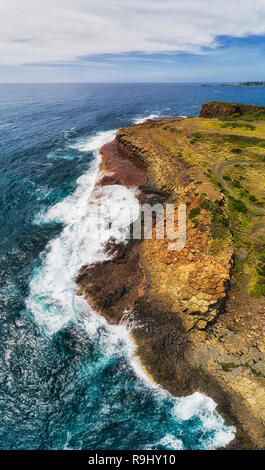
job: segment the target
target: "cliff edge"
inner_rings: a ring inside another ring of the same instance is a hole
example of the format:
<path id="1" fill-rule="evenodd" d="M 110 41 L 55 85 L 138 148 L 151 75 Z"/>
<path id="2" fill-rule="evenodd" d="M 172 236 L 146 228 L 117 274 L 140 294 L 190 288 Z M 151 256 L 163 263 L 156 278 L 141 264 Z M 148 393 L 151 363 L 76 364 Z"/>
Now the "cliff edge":
<path id="1" fill-rule="evenodd" d="M 265 108 L 246 106 L 244 113 L 241 104 L 229 104 L 229 114 L 226 103 L 205 103 L 198 118 L 151 121 L 119 130 L 115 140 L 101 148 L 103 176 L 97 185 L 120 184 L 139 188 L 138 197 L 140 202 L 165 206 L 169 202 L 175 204 L 175 220 L 178 214 L 178 203 L 187 204 L 186 245 L 180 250 L 168 250 L 169 239 L 166 230 L 164 239 L 154 238 L 160 224 L 153 222 L 153 239 L 130 240 L 127 244 L 116 245 L 111 240 L 106 248 L 112 256 L 110 260 L 81 268 L 76 280 L 80 292 L 95 309 L 113 323 L 125 322 L 131 329 L 142 363 L 155 380 L 177 397 L 197 391 L 205 393 L 217 402 L 219 411 L 237 428 L 237 435 L 231 447 L 265 448 L 265 344 L 264 340 L 265 322 L 265 196 L 265 121 L 262 117 Z M 165 227 L 167 221 L 163 219 L 159 223 Z"/>

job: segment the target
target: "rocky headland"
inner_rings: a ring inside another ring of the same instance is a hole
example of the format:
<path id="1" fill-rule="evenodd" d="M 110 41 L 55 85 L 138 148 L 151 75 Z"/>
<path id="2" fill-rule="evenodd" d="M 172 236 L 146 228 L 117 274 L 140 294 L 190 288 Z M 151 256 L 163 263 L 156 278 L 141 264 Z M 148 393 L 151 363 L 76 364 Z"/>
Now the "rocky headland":
<path id="1" fill-rule="evenodd" d="M 95 309 L 113 323 L 126 322 L 137 346 L 137 352 L 146 370 L 155 380 L 174 395 L 181 396 L 200 391 L 213 398 L 227 422 L 236 425 L 236 437 L 229 447 L 258 449 L 265 448 L 265 245 L 265 107 L 213 102 L 204 104 L 199 118 L 182 119 L 172 117 L 146 122 L 119 130 L 114 141 L 101 148 L 101 164 L 102 176 L 96 186 L 120 184 L 129 188 L 139 187 L 138 196 L 141 203 L 159 204 L 175 203 L 176 220 L 178 203 L 185 203 L 187 208 L 186 246 L 180 251 L 168 250 L 167 233 L 163 241 L 155 238 L 156 224 L 153 220 L 153 239 L 130 240 L 127 244 L 115 244 L 111 239 L 106 249 L 112 255 L 110 260 L 90 266 L 83 266 L 76 279 L 79 291 Z"/>

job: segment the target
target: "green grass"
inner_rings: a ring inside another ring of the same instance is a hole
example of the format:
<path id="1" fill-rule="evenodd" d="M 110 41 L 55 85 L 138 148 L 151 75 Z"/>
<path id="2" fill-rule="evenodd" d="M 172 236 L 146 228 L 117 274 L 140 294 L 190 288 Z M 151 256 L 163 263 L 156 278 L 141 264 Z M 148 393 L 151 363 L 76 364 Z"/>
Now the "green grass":
<path id="1" fill-rule="evenodd" d="M 253 287 L 251 291 L 251 295 L 258 298 L 265 295 L 265 253 L 260 253 L 258 257 L 258 263 L 256 267 L 256 276 L 257 280 Z"/>
<path id="2" fill-rule="evenodd" d="M 237 148 L 241 148 L 240 149 L 248 147 L 258 147 L 265 148 L 265 139 L 252 136 L 235 135 L 231 134 L 225 134 L 221 136 L 221 138 L 225 143 L 229 143 L 233 145 L 234 145 L 238 146 L 233 149 Z"/>
<path id="3" fill-rule="evenodd" d="M 265 295 L 265 280 L 258 280 L 254 285 L 254 286 L 250 292 L 251 296 L 258 298 Z"/>
<path id="4" fill-rule="evenodd" d="M 225 120 L 225 118 L 219 118 L 220 122 L 221 120 L 222 122 L 220 125 L 221 128 L 235 128 L 251 130 L 255 130 L 257 128 L 252 124 L 251 124 L 244 122 L 237 122 L 230 120 Z"/>

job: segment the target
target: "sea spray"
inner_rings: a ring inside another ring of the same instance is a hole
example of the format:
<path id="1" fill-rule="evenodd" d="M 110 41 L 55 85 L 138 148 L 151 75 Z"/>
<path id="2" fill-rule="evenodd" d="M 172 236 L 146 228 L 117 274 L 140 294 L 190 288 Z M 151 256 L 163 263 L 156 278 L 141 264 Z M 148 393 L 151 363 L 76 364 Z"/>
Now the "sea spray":
<path id="1" fill-rule="evenodd" d="M 75 288 L 74 279 L 83 264 L 88 264 L 106 259 L 104 252 L 104 240 L 88 239 L 87 228 L 91 228 L 97 221 L 93 219 L 94 214 L 89 212 L 89 199 L 98 177 L 100 157 L 98 153 L 98 148 L 115 136 L 114 130 L 99 134 L 88 140 L 74 144 L 87 152 L 95 152 L 95 158 L 88 172 L 78 178 L 75 192 L 52 207 L 44 214 L 40 214 L 36 220 L 40 223 L 56 222 L 64 225 L 62 232 L 58 237 L 50 241 L 45 251 L 42 255 L 42 265 L 33 271 L 30 283 L 30 292 L 26 302 L 28 310 L 32 312 L 38 324 L 44 329 L 47 334 L 53 334 L 76 317 L 76 311 L 73 307 Z"/>
<path id="2" fill-rule="evenodd" d="M 144 122 L 149 119 L 153 119 L 159 117 L 160 114 L 158 113 L 153 113 L 151 114 L 146 117 L 142 117 L 142 116 L 135 118 L 132 120 L 133 124 L 140 124 Z"/>

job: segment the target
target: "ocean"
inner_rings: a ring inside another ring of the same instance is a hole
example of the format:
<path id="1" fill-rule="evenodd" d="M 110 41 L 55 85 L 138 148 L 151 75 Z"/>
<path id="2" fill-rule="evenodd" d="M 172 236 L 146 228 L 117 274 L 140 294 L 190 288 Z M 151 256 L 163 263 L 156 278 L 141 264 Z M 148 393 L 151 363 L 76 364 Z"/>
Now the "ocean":
<path id="1" fill-rule="evenodd" d="M 1 211 L 0 276 L 1 289 L 0 300 L 0 449 L 214 449 L 226 445 L 233 439 L 234 429 L 228 426 L 216 411 L 216 405 L 212 399 L 198 393 L 184 398 L 175 398 L 155 384 L 145 375 L 134 352 L 134 346 L 125 326 L 111 326 L 79 297 L 75 295 L 76 287 L 74 279 L 82 265 L 105 259 L 104 244 L 108 239 L 98 240 L 88 236 L 96 221 L 87 204 L 93 198 L 91 192 L 98 176 L 99 149 L 102 144 L 110 141 L 118 128 L 139 122 L 149 116 L 172 115 L 197 116 L 202 103 L 212 100 L 231 101 L 265 105 L 265 88 L 224 87 L 219 85 L 203 87 L 198 84 L 0 84 L 0 185 Z M 116 198 L 116 215 L 120 212 Z"/>

